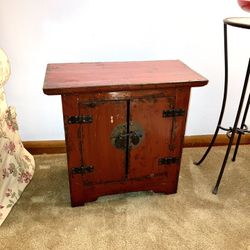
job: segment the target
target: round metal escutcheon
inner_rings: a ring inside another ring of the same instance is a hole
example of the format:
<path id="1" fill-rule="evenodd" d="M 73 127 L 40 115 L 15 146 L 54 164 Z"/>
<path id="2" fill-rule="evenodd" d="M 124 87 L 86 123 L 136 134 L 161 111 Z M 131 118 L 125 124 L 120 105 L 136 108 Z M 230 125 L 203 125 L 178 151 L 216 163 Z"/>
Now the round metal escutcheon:
<path id="1" fill-rule="evenodd" d="M 130 122 L 129 131 L 128 131 L 127 127 L 127 123 L 120 124 L 116 126 L 113 130 L 111 134 L 111 141 L 112 145 L 118 149 L 125 150 L 126 150 L 127 146 L 130 148 L 134 148 L 139 146 L 144 137 L 144 132 L 142 128 L 138 123 Z M 129 140 L 128 142 L 126 141 Z"/>

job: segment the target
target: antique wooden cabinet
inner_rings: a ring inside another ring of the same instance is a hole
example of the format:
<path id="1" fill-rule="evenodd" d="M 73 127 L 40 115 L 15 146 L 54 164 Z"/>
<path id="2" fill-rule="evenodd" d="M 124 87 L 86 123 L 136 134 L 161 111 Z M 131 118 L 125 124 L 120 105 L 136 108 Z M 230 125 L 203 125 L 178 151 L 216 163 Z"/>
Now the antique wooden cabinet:
<path id="1" fill-rule="evenodd" d="M 166 61 L 123 62 L 89 63 L 49 64 L 47 68 L 43 91 L 49 95 L 62 95 L 62 101 L 67 152 L 69 180 L 72 206 L 82 205 L 86 202 L 95 200 L 102 195 L 133 191 L 148 190 L 169 194 L 177 192 L 177 187 L 188 106 L 191 87 L 205 85 L 208 81 L 178 60 Z"/>

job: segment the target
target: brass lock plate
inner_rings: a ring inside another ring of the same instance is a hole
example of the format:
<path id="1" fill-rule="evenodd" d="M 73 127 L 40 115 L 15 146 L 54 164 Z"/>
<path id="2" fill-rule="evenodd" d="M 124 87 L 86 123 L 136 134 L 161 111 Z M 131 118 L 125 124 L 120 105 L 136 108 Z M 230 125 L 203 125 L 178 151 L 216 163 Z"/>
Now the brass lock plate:
<path id="1" fill-rule="evenodd" d="M 142 128 L 139 124 L 134 122 L 130 122 L 129 126 L 129 130 L 128 131 L 127 124 L 127 123 L 120 124 L 116 126 L 113 130 L 111 134 L 111 142 L 113 146 L 119 149 L 124 150 L 128 147 L 128 149 L 134 148 L 139 146 L 142 141 L 144 137 L 144 132 Z"/>

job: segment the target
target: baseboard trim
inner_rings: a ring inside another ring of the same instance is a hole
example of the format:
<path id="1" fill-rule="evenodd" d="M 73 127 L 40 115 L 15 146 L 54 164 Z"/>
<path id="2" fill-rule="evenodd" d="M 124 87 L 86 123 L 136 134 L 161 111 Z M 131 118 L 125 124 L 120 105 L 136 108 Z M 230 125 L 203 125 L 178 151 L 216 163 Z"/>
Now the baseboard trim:
<path id="1" fill-rule="evenodd" d="M 30 153 L 34 155 L 41 154 L 56 154 L 65 153 L 66 151 L 65 141 L 63 140 L 51 140 L 47 141 L 27 141 L 23 142 L 24 146 Z M 195 136 L 185 136 L 184 141 L 184 147 L 207 147 L 211 141 L 213 135 L 197 135 Z M 217 136 L 214 146 L 220 146 L 227 145 L 228 143 L 228 138 L 225 134 L 221 134 Z M 241 137 L 241 145 L 243 145 L 250 144 L 250 134 L 248 134 Z M 235 145 L 235 140 L 234 143 Z"/>
<path id="2" fill-rule="evenodd" d="M 185 136 L 184 141 L 184 147 L 207 147 L 210 143 L 212 139 L 213 135 L 199 135 L 195 136 Z M 216 139 L 214 145 L 215 146 L 223 146 L 228 145 L 229 139 L 225 134 L 219 134 Z M 250 144 L 250 134 L 247 134 L 241 137 L 241 143 L 239 144 L 243 145 Z M 237 137 L 235 137 L 233 142 L 234 146 L 236 143 Z"/>
<path id="3" fill-rule="evenodd" d="M 47 141 L 41 140 L 43 141 L 24 141 L 23 144 L 26 149 L 32 154 L 34 155 L 43 154 L 55 154 L 66 153 L 66 148 L 65 141 L 63 140 L 45 140 Z"/>

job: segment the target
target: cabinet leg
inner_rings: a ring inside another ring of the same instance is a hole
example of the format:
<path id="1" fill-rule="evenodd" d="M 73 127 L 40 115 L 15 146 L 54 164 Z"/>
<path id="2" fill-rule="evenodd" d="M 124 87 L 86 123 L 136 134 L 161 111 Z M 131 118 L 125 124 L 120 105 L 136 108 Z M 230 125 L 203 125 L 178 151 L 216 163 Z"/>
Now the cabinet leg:
<path id="1" fill-rule="evenodd" d="M 83 206 L 86 204 L 84 203 L 96 201 L 100 196 L 92 196 L 90 197 L 89 195 L 85 197 L 80 200 L 75 201 L 71 200 L 71 205 L 72 207 Z"/>

